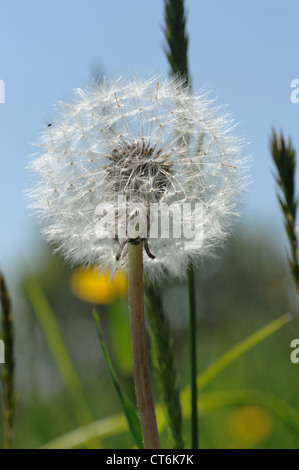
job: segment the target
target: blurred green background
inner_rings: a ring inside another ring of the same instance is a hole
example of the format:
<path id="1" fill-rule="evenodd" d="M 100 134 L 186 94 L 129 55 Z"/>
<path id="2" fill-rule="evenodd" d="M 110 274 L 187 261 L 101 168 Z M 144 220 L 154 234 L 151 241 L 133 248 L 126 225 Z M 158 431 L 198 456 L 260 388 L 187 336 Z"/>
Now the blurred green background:
<path id="1" fill-rule="evenodd" d="M 59 99 L 67 100 L 71 89 L 89 81 L 91 77 L 151 72 L 170 73 L 164 51 L 163 15 L 164 1 L 112 0 L 108 2 L 69 0 L 47 2 L 13 0 L 1 3 L 1 26 L 0 78 L 5 84 L 5 104 L 0 104 L 0 180 L 1 196 L 0 267 L 6 277 L 11 295 L 15 320 L 16 402 L 14 446 L 18 448 L 37 448 L 66 435 L 66 439 L 54 441 L 52 447 L 75 446 L 84 440 L 79 434 L 68 434 L 79 427 L 95 421 L 94 429 L 106 436 L 88 444 L 110 448 L 127 448 L 135 445 L 127 429 L 120 402 L 110 377 L 98 339 L 92 315 L 93 306 L 98 310 L 105 340 L 123 390 L 134 402 L 134 396 L 125 283 L 121 280 L 113 287 L 104 279 L 68 267 L 41 242 L 38 230 L 27 210 L 23 190 L 29 183 L 25 169 L 38 133 L 52 118 L 52 103 Z M 298 109 L 290 100 L 290 83 L 296 76 L 298 2 L 275 0 L 240 2 L 236 0 L 205 2 L 186 0 L 187 30 L 190 39 L 189 60 L 194 89 L 215 90 L 220 102 L 228 102 L 237 120 L 241 134 L 251 141 L 247 152 L 254 155 L 251 167 L 252 184 L 245 198 L 242 221 L 227 246 L 219 250 L 219 259 L 204 262 L 196 272 L 198 370 L 199 374 L 240 341 L 287 312 L 292 314 L 293 320 L 252 348 L 217 374 L 199 394 L 200 448 L 299 448 L 299 366 L 290 361 L 290 342 L 299 335 L 298 306 L 295 289 L 287 266 L 287 242 L 275 192 L 268 138 L 272 124 L 291 134 L 298 148 Z M 185 389 L 189 386 L 187 286 L 183 283 L 166 283 L 163 287 L 163 305 L 169 319 L 184 413 L 184 434 L 187 449 L 191 445 L 189 402 Z M 164 448 L 172 446 L 169 430 L 163 426 L 160 440 Z M 154 378 L 153 382 L 156 405 L 162 401 Z M 3 440 L 3 416 L 0 412 L 0 444 Z M 159 424 L 163 425 L 163 417 L 157 405 Z M 4 392 L 0 382 L 0 399 Z"/>
<path id="2" fill-rule="evenodd" d="M 196 271 L 198 322 L 197 332 L 199 373 L 241 340 L 286 312 L 292 312 L 294 320 L 236 360 L 213 379 L 202 393 L 230 391 L 232 398 L 236 390 L 258 390 L 264 399 L 247 398 L 234 406 L 206 407 L 200 414 L 200 448 L 298 448 L 299 431 L 291 427 L 287 420 L 279 418 L 279 410 L 270 410 L 262 404 L 269 392 L 298 410 L 299 366 L 290 361 L 290 342 L 298 335 L 297 300 L 286 262 L 273 240 L 238 231 L 217 261 L 206 262 L 204 266 Z M 49 325 L 43 328 L 30 302 L 30 293 L 42 292 L 57 321 L 64 341 L 78 375 L 92 420 L 97 420 L 123 412 L 109 375 L 98 340 L 92 316 L 92 307 L 96 306 L 102 325 L 105 340 L 123 390 L 134 401 L 127 305 L 124 297 L 125 283 L 118 284 L 110 295 L 108 280 L 102 280 L 101 289 L 94 289 L 92 273 L 76 271 L 66 267 L 61 258 L 51 255 L 45 246 L 42 262 L 36 262 L 36 270 L 29 274 L 24 270 L 18 290 L 13 297 L 15 318 L 16 346 L 16 376 L 17 404 L 15 420 L 15 447 L 20 448 L 37 448 L 89 421 L 82 409 L 78 412 L 71 399 L 49 348 Z M 187 314 L 186 308 L 187 292 L 185 284 L 169 283 L 163 289 L 164 310 L 169 318 L 174 343 L 175 359 L 181 391 L 189 384 Z M 128 431 L 122 431 L 100 441 L 105 448 L 125 448 L 135 445 Z M 184 433 L 186 447 L 190 447 L 189 416 L 184 418 Z M 166 448 L 172 446 L 167 426 L 161 434 L 162 446 Z M 156 404 L 161 400 L 153 379 Z M 78 296 L 87 296 L 89 301 L 81 300 Z"/>

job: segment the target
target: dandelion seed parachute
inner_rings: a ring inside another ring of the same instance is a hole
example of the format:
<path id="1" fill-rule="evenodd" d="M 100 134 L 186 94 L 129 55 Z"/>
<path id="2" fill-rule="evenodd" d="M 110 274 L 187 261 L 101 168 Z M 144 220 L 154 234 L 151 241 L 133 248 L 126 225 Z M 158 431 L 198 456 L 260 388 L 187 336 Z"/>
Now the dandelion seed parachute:
<path id="1" fill-rule="evenodd" d="M 153 279 L 166 275 L 173 277 L 184 277 L 189 261 L 196 263 L 205 255 L 211 255 L 214 246 L 220 243 L 227 237 L 233 218 L 237 213 L 237 199 L 245 184 L 245 159 L 241 156 L 242 142 L 234 133 L 234 125 L 230 116 L 224 114 L 206 94 L 202 95 L 195 94 L 179 78 L 163 79 L 155 77 L 147 80 L 141 79 L 106 81 L 100 84 L 94 83 L 86 90 L 78 89 L 73 103 L 60 103 L 58 116 L 45 131 L 38 142 L 39 150 L 33 157 L 30 167 L 37 176 L 33 186 L 29 191 L 31 206 L 37 213 L 42 224 L 42 234 L 49 242 L 54 244 L 68 260 L 75 264 L 95 265 L 104 270 L 126 269 L 127 239 L 100 237 L 95 229 L 97 221 L 96 208 L 98 204 L 111 204 L 118 207 L 119 196 L 125 197 L 127 203 L 141 203 L 148 207 L 153 203 L 169 205 L 176 203 L 181 207 L 186 203 L 197 203 L 202 205 L 201 218 L 193 216 L 193 223 L 201 223 L 204 237 L 197 243 L 186 243 L 185 237 L 175 237 L 171 229 L 169 238 L 147 237 L 148 256 L 144 255 L 144 268 Z M 190 221 L 190 212 L 184 211 L 181 218 L 181 228 Z"/>

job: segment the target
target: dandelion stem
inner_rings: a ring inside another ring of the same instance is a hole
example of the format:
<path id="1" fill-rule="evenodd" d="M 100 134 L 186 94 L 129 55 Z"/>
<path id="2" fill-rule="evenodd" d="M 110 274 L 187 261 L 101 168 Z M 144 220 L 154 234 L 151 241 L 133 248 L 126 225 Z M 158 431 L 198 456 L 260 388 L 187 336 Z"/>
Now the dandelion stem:
<path id="1" fill-rule="evenodd" d="M 191 426 L 192 446 L 193 450 L 198 448 L 198 421 L 197 398 L 197 371 L 196 348 L 196 330 L 197 332 L 196 323 L 196 314 L 195 291 L 194 274 L 194 270 L 193 266 L 189 263 L 188 272 L 188 282 L 189 304 L 189 346 L 190 356 L 191 378 Z"/>
<path id="2" fill-rule="evenodd" d="M 160 447 L 151 385 L 149 363 L 148 353 L 146 339 L 144 311 L 143 286 L 143 242 L 138 245 L 129 244 L 129 299 L 130 321 L 133 362 L 135 389 L 137 404 L 140 420 L 142 434 L 145 449 L 159 449 Z"/>

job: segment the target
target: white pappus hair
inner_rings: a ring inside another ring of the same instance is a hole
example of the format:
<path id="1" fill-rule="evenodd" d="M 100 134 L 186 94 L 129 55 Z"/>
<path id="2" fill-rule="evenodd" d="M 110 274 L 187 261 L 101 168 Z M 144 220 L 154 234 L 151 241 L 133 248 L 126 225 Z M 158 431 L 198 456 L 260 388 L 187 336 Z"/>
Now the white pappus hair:
<path id="1" fill-rule="evenodd" d="M 242 157 L 242 142 L 235 134 L 233 121 L 206 94 L 200 95 L 195 93 L 178 78 L 165 79 L 156 77 L 147 80 L 135 78 L 129 81 L 123 78 L 93 84 L 86 90 L 78 89 L 73 103 L 59 103 L 60 111 L 56 120 L 45 129 L 38 143 L 39 151 L 33 156 L 30 167 L 37 176 L 29 195 L 31 206 L 37 213 L 42 224 L 42 235 L 56 246 L 68 260 L 75 264 L 93 265 L 102 270 L 109 268 L 113 272 L 117 269 L 126 269 L 128 243 L 138 244 L 143 241 L 146 251 L 144 258 L 144 268 L 153 279 L 166 275 L 173 277 L 184 277 L 189 262 L 197 263 L 204 255 L 212 254 L 214 246 L 220 243 L 227 237 L 233 218 L 237 213 L 238 196 L 245 186 L 246 178 L 245 166 L 246 158 Z M 202 235 L 200 240 L 190 243 L 183 237 L 174 236 L 175 229 L 170 229 L 168 238 L 160 236 L 133 237 L 116 235 L 109 238 L 104 230 L 100 233 L 95 229 L 100 218 L 95 208 L 106 203 L 108 208 L 118 207 L 115 211 L 116 225 L 120 219 L 120 211 L 126 211 L 131 203 L 143 204 L 146 208 L 146 228 L 150 228 L 152 221 L 149 209 L 152 204 L 168 206 L 176 204 L 180 207 L 188 203 L 200 209 L 182 211 L 179 224 L 183 227 L 187 222 L 201 225 Z"/>

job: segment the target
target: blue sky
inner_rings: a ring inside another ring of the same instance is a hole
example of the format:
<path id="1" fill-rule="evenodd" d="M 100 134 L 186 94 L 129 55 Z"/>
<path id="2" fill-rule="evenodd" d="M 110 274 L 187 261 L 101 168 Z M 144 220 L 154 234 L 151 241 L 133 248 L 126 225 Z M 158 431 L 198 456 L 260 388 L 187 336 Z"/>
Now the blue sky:
<path id="1" fill-rule="evenodd" d="M 29 260 L 39 240 L 39 233 L 34 218 L 30 217 L 23 194 L 28 176 L 25 170 L 29 156 L 34 150 L 30 143 L 35 141 L 40 131 L 54 117 L 53 103 L 71 97 L 73 89 L 90 81 L 94 66 L 101 66 L 107 76 L 160 73 L 167 75 L 168 66 L 163 49 L 163 0 L 52 0 L 47 2 L 38 0 L 2 0 L 0 4 L 0 79 L 5 82 L 5 103 L 0 105 L 0 207 L 1 219 L 0 242 L 0 267 L 11 272 L 16 261 Z M 239 124 L 240 133 L 250 142 L 247 150 L 254 158 L 251 167 L 252 184 L 245 198 L 243 222 L 258 230 L 268 232 L 270 227 L 274 238 L 282 237 L 281 217 L 276 201 L 272 174 L 273 168 L 268 149 L 270 130 L 273 125 L 291 136 L 299 152 L 299 137 L 298 126 L 299 106 L 290 102 L 291 81 L 299 77 L 298 54 L 298 31 L 299 3 L 295 0 L 240 1 L 236 0 L 188 0 L 187 5 L 187 26 L 190 40 L 189 61 L 194 88 L 210 90 L 220 103 L 228 104 Z"/>

